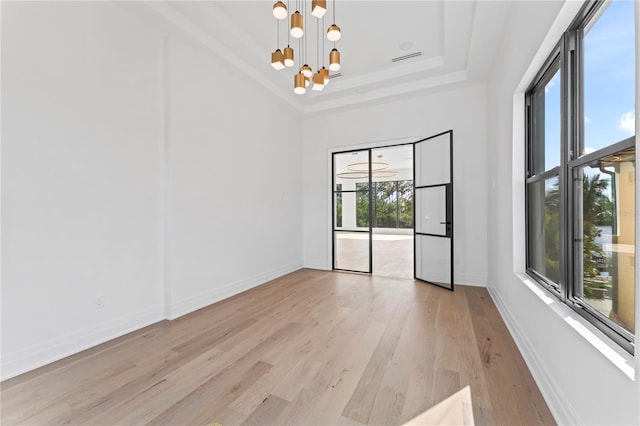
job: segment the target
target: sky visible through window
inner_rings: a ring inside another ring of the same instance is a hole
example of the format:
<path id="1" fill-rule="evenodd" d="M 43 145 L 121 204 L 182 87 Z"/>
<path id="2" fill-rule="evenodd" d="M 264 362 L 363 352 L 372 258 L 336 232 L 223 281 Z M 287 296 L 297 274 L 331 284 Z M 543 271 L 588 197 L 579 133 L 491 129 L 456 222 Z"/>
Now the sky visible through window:
<path id="1" fill-rule="evenodd" d="M 613 0 L 585 35 L 584 42 L 584 118 L 585 154 L 594 151 L 625 139 L 635 134 L 635 57 L 634 34 L 634 0 Z M 545 98 L 550 99 L 545 104 L 545 169 L 560 164 L 560 102 L 560 76 L 558 72 L 545 87 Z"/>

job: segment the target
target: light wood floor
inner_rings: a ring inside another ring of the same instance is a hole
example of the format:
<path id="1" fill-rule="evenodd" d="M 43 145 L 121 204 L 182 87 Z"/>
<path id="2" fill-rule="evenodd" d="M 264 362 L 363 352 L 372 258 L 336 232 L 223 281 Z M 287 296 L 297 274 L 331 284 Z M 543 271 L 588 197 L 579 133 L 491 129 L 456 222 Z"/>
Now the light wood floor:
<path id="1" fill-rule="evenodd" d="M 413 257 L 414 255 L 413 236 L 399 235 L 374 235 L 373 244 L 373 274 L 381 277 L 410 278 L 414 277 Z"/>
<path id="2" fill-rule="evenodd" d="M 1 424 L 211 424 L 296 424 L 315 425 L 400 424 L 410 420 L 469 385 L 476 424 L 550 424 L 555 423 L 516 347 L 485 289 L 459 286 L 452 292 L 417 282 L 345 273 L 301 270 L 171 322 L 165 321 L 5 382 L 1 383 Z"/>
<path id="3" fill-rule="evenodd" d="M 373 234 L 373 274 L 383 277 L 406 278 L 413 278 L 414 274 L 413 261 L 414 252 L 412 235 Z M 365 233 L 345 233 L 339 233 L 336 249 L 335 258 L 337 268 L 346 270 L 367 271 L 369 264 L 369 235 Z"/>

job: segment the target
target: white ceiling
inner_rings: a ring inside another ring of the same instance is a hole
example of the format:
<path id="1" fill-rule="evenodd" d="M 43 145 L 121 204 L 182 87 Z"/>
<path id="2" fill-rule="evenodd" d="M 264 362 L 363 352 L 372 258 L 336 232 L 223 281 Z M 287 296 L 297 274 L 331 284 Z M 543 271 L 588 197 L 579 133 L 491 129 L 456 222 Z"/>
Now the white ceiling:
<path id="1" fill-rule="evenodd" d="M 335 44 L 341 53 L 341 77 L 335 79 L 321 92 L 307 91 L 306 95 L 294 95 L 293 90 L 293 76 L 298 66 L 298 56 L 295 67 L 277 71 L 270 66 L 270 57 L 277 44 L 277 20 L 272 16 L 272 0 L 198 1 L 149 2 L 145 4 L 168 30 L 186 32 L 208 47 L 213 53 L 225 57 L 242 72 L 305 113 L 309 113 L 447 86 L 485 82 L 488 78 L 511 3 L 507 1 L 399 1 L 336 0 L 336 23 L 342 28 L 342 38 Z M 315 71 L 318 65 L 316 43 L 316 18 L 308 13 L 305 29 L 307 40 L 307 62 Z M 287 47 L 287 19 L 280 22 L 280 49 Z M 391 58 L 422 51 L 422 56 L 394 63 Z M 333 3 L 329 0 L 325 26 L 331 25 Z M 291 45 L 299 56 L 298 41 L 291 39 Z M 332 46 L 325 36 L 325 51 L 329 51 Z M 294 9 L 295 1 L 290 1 L 290 7 Z M 328 67 L 328 56 L 323 63 Z"/>

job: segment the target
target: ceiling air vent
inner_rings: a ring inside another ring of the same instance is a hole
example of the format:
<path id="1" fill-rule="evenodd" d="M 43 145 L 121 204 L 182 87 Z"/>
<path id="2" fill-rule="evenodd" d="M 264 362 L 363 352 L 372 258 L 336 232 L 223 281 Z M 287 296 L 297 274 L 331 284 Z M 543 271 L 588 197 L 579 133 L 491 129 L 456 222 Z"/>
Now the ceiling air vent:
<path id="1" fill-rule="evenodd" d="M 336 72 L 338 73 L 334 73 L 330 74 L 330 79 L 335 79 L 335 78 L 343 76 L 341 72 Z"/>
<path id="2" fill-rule="evenodd" d="M 391 59 L 392 63 L 393 63 L 405 60 L 416 57 L 423 55 L 422 54 L 421 50 L 420 52 L 417 52 L 394 58 Z"/>

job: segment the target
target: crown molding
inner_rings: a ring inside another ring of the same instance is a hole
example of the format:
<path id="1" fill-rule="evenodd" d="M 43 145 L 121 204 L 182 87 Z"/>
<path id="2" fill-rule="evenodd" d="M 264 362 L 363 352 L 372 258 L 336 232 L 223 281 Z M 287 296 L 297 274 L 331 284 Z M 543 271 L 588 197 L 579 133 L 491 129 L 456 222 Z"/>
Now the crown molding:
<path id="1" fill-rule="evenodd" d="M 370 91 L 360 94 L 355 94 L 324 102 L 320 102 L 304 107 L 304 113 L 307 114 L 315 113 L 335 108 L 350 106 L 373 101 L 388 97 L 406 94 L 412 94 L 416 92 L 451 85 L 468 80 L 466 71 L 462 70 L 447 74 L 410 82 Z"/>

